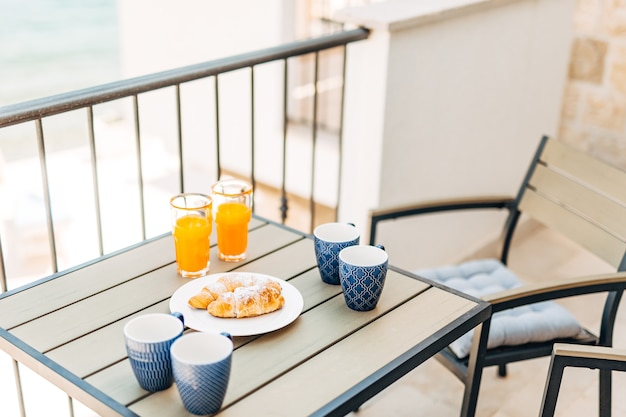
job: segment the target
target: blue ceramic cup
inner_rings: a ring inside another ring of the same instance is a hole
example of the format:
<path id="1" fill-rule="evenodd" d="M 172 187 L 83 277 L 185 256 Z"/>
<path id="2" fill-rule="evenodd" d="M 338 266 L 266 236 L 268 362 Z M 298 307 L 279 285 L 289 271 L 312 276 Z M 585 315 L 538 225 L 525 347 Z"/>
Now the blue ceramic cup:
<path id="1" fill-rule="evenodd" d="M 388 256 L 383 246 L 357 245 L 343 249 L 339 255 L 339 268 L 340 280 L 345 301 L 349 308 L 358 311 L 368 311 L 375 308 L 380 298 L 383 289 L 388 267 Z"/>
<path id="2" fill-rule="evenodd" d="M 233 347 L 232 339 L 228 333 L 211 333 L 196 332 L 186 334 L 176 341 L 171 348 L 172 364 L 176 385 L 184 406 L 188 412 L 197 415 L 215 414 L 220 410 L 226 393 L 230 375 Z"/>
<path id="3" fill-rule="evenodd" d="M 322 280 L 326 283 L 336 285 L 340 285 L 339 274 L 339 263 L 338 256 L 340 251 L 347 247 L 359 244 L 360 235 L 358 230 L 352 223 L 335 223 L 322 224 L 315 228 L 313 234 L 316 259 Z"/>
<path id="4" fill-rule="evenodd" d="M 170 354 L 170 348 L 173 342 L 183 334 L 183 316 L 179 313 L 166 314 L 162 313 L 154 313 L 135 317 L 124 326 L 124 334 L 126 349 L 134 375 L 142 388 L 148 391 L 153 392 L 164 390 L 170 387 L 173 383 L 173 377 Z"/>

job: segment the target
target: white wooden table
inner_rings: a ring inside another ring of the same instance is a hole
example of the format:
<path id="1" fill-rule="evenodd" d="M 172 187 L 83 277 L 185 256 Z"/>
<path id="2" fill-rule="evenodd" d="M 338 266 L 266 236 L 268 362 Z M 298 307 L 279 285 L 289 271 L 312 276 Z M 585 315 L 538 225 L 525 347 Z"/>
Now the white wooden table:
<path id="1" fill-rule="evenodd" d="M 451 292 L 391 266 L 380 302 L 372 312 L 356 312 L 347 308 L 339 287 L 323 283 L 316 268 L 313 241 L 309 236 L 255 217 L 250 228 L 248 259 L 241 264 L 219 262 L 215 246 L 211 256 L 211 274 L 233 270 L 263 273 L 287 280 L 297 288 L 304 297 L 304 311 L 293 323 L 279 330 L 258 336 L 236 337 L 231 378 L 220 416 L 261 416 L 344 415 L 432 356 L 452 341 L 490 317 L 490 307 L 487 303 Z M 190 281 L 177 275 L 171 235 L 165 235 L 0 296 L 0 348 L 66 392 L 103 416 L 190 416 L 183 407 L 175 387 L 152 394 L 141 389 L 133 376 L 125 351 L 122 328 L 132 317 L 149 312 L 169 312 L 169 299 L 176 290 Z"/>

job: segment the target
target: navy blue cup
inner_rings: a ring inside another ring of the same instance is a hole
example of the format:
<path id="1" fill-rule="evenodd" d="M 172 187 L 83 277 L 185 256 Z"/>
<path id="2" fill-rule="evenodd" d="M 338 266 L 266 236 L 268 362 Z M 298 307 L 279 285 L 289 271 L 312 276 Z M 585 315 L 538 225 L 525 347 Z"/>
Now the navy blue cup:
<path id="1" fill-rule="evenodd" d="M 225 396 L 229 380 L 232 360 L 233 344 L 231 336 L 227 333 L 214 333 L 194 332 L 186 334 L 175 342 L 171 348 L 172 365 L 177 388 L 184 406 L 188 412 L 197 415 L 215 414 L 220 410 Z"/>
<path id="2" fill-rule="evenodd" d="M 338 256 L 340 251 L 347 247 L 359 244 L 360 235 L 358 230 L 352 223 L 325 223 L 315 228 L 313 233 L 314 237 L 314 244 L 317 263 L 320 272 L 321 278 L 325 283 L 336 285 L 340 285 L 339 272 L 339 261 Z"/>
<path id="3" fill-rule="evenodd" d="M 161 313 L 153 313 L 136 317 L 127 323 L 124 328 L 124 334 L 126 349 L 133 372 L 140 386 L 147 391 L 154 392 L 168 389 L 173 383 L 173 377 L 170 354 L 170 347 L 183 333 L 184 327 L 182 314 L 178 313 L 167 314 Z"/>
<path id="4" fill-rule="evenodd" d="M 339 255 L 339 269 L 340 281 L 344 298 L 348 307 L 356 311 L 368 311 L 375 308 L 379 300 L 382 293 L 386 277 L 388 266 L 388 256 L 384 249 L 381 245 L 376 246 L 364 245 L 357 245 L 343 249 Z"/>

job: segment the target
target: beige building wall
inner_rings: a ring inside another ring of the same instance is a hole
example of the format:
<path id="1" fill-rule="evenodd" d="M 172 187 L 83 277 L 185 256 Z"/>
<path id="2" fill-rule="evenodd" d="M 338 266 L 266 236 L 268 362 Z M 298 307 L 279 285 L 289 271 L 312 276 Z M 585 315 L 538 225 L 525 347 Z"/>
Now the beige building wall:
<path id="1" fill-rule="evenodd" d="M 626 0 L 577 0 L 574 20 L 575 37 L 572 43 L 568 79 L 564 93 L 559 138 L 626 170 Z"/>

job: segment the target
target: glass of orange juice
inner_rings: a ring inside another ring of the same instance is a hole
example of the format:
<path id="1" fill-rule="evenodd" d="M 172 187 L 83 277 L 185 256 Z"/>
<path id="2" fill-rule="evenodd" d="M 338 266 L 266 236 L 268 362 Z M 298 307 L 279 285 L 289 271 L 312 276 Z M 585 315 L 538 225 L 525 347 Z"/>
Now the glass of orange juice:
<path id="1" fill-rule="evenodd" d="M 204 276 L 209 272 L 210 260 L 210 238 L 212 230 L 212 200 L 210 196 L 196 193 L 184 193 L 171 198 L 170 202 L 172 221 L 173 234 L 175 245 L 176 259 L 179 275 L 186 278 L 195 278 Z"/>
<path id="2" fill-rule="evenodd" d="M 248 226 L 252 212 L 253 194 L 252 185 L 245 181 L 237 179 L 226 179 L 217 182 L 212 188 L 212 195 L 214 216 L 217 229 L 218 251 L 219 258 L 227 262 L 236 262 L 245 259 L 248 239 Z"/>

